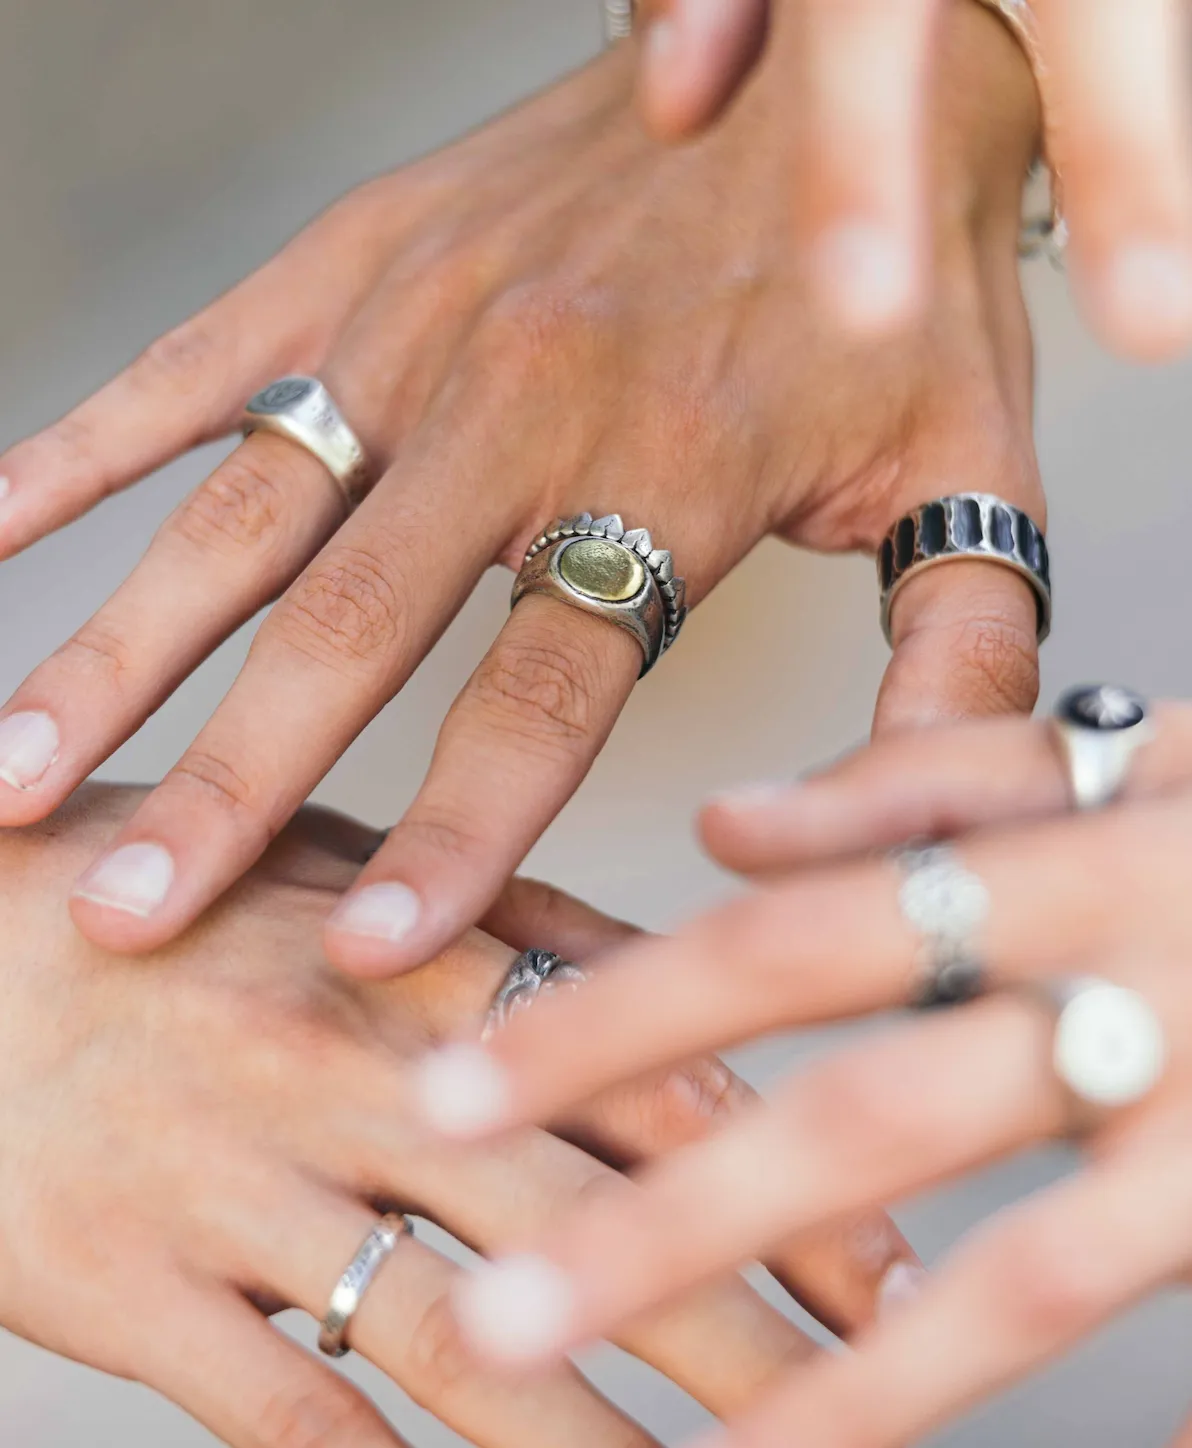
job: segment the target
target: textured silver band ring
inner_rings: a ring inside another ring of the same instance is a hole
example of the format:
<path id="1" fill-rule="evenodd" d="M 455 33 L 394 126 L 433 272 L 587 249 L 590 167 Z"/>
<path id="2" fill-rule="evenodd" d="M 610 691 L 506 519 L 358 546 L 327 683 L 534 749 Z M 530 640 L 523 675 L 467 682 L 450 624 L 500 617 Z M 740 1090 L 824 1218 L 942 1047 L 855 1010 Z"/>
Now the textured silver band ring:
<path id="1" fill-rule="evenodd" d="M 366 454 L 357 437 L 324 385 L 317 378 L 295 375 L 279 379 L 253 396 L 246 405 L 242 419 L 242 430 L 245 436 L 260 430 L 287 438 L 311 454 L 324 465 L 344 495 L 349 507 L 354 508 L 368 491 L 370 478 Z"/>
<path id="2" fill-rule="evenodd" d="M 676 640 L 686 617 L 685 580 L 675 576 L 670 552 L 656 548 L 647 529 L 626 530 L 618 514 L 595 518 L 585 513 L 557 521 L 532 544 L 513 586 L 512 606 L 530 594 L 543 594 L 612 622 L 631 633 L 643 651 L 643 676 Z"/>
<path id="3" fill-rule="evenodd" d="M 1166 1066 L 1167 1050 L 1164 1028 L 1152 1006 L 1140 993 L 1097 977 L 1079 977 L 1035 982 L 1027 989 L 1047 1006 L 1055 1021 L 1050 1064 L 1071 1105 L 1071 1130 L 1077 1135 L 1095 1126 L 1105 1113 L 1126 1108 L 1144 1099 L 1158 1083 Z"/>
<path id="4" fill-rule="evenodd" d="M 992 494 L 964 493 L 939 497 L 911 511 L 892 526 L 879 548 L 878 561 L 882 628 L 888 643 L 891 639 L 890 619 L 893 602 L 907 581 L 927 568 L 955 561 L 979 560 L 1010 568 L 1024 578 L 1034 590 L 1037 607 L 1037 638 L 1041 644 L 1050 632 L 1052 608 L 1049 555 L 1042 532 L 1026 513 Z"/>
<path id="5" fill-rule="evenodd" d="M 980 878 L 964 867 L 950 845 L 935 844 L 903 848 L 893 853 L 903 875 L 899 893 L 899 905 L 903 918 L 920 937 L 918 985 L 912 996 L 912 1004 L 923 1009 L 959 1004 L 983 994 L 986 987 L 984 966 L 973 941 L 986 919 L 989 907 L 988 891 Z"/>
<path id="6" fill-rule="evenodd" d="M 502 1028 L 520 1011 L 528 1008 L 541 996 L 563 987 L 575 989 L 588 978 L 579 967 L 563 960 L 555 953 L 545 949 L 531 948 L 520 955 L 511 965 L 494 997 L 488 1012 L 482 1037 L 485 1041 Z"/>
<path id="7" fill-rule="evenodd" d="M 332 1358 L 341 1358 L 349 1352 L 348 1334 L 353 1320 L 380 1270 L 396 1248 L 402 1237 L 412 1235 L 412 1226 L 405 1216 L 393 1214 L 382 1218 L 368 1235 L 333 1291 L 327 1313 L 321 1325 L 318 1343 L 321 1352 Z"/>
<path id="8" fill-rule="evenodd" d="M 1052 712 L 1052 731 L 1067 773 L 1071 799 L 1078 810 L 1097 809 L 1111 802 L 1124 786 L 1134 754 L 1155 736 L 1147 700 L 1130 689 L 1108 683 L 1076 687 L 1063 695 Z"/>

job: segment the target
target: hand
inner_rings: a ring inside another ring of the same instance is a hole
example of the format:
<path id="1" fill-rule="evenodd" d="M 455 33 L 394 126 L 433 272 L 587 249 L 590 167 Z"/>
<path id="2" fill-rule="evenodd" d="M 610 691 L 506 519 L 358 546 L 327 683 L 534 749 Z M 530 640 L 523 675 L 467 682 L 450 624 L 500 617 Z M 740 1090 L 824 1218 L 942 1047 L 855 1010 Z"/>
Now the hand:
<path id="1" fill-rule="evenodd" d="M 776 1237 L 879 1200 L 897 1200 L 1003 1155 L 1073 1129 L 1072 1107 L 1051 1066 L 1052 1015 L 1025 985 L 1061 975 L 1099 974 L 1142 993 L 1164 1026 L 1168 1055 L 1164 1077 L 1144 1101 L 1096 1121 L 1084 1172 L 988 1223 L 846 1357 L 796 1370 L 742 1416 L 725 1441 L 738 1448 L 798 1440 L 826 1448 L 885 1448 L 919 1439 L 952 1414 L 1056 1355 L 1152 1290 L 1192 1273 L 1192 920 L 1187 887 L 1188 840 L 1192 837 L 1192 707 L 1157 710 L 1157 737 L 1135 757 L 1124 804 L 1098 815 L 1067 815 L 1067 785 L 1044 722 L 993 721 L 880 742 L 787 796 L 719 803 L 705 817 L 705 833 L 721 858 L 769 877 L 767 888 L 702 917 L 671 940 L 630 945 L 599 969 L 581 1005 L 561 998 L 512 1026 L 484 1055 L 458 1045 L 423 1071 L 446 1088 L 461 1058 L 508 1108 L 494 1128 L 553 1113 L 615 1081 L 684 1054 L 769 1031 L 897 1007 L 912 994 L 919 942 L 900 915 L 898 866 L 871 853 L 915 837 L 949 835 L 991 896 L 987 924 L 973 944 L 1001 992 L 962 1008 L 916 1020 L 815 1065 L 714 1140 L 686 1148 L 641 1171 L 638 1183 L 581 1208 L 540 1243 L 537 1281 L 554 1281 L 555 1331 L 540 1329 L 524 1359 L 543 1358 L 750 1256 Z M 483 1327 L 525 1267 L 501 1270 L 461 1303 L 488 1357 L 499 1357 Z M 699 1199 L 698 1215 L 677 1207 Z"/>
<path id="2" fill-rule="evenodd" d="M 784 239 L 788 208 L 796 202 L 785 72 L 771 67 L 723 129 L 682 154 L 648 142 L 632 115 L 628 55 L 614 54 L 453 149 L 351 195 L 257 275 L 163 343 L 64 422 L 0 459 L 12 485 L 0 521 L 9 548 L 23 544 L 195 442 L 227 430 L 252 389 L 287 369 L 321 372 L 383 472 L 360 511 L 345 522 L 324 469 L 287 440 L 252 436 L 164 526 L 142 563 L 106 606 L 17 690 L 0 719 L 0 825 L 30 822 L 52 809 L 149 715 L 219 639 L 283 588 L 237 682 L 185 756 L 83 878 L 70 907 L 82 932 L 111 950 L 140 952 L 171 940 L 244 871 L 361 728 L 408 678 L 489 563 L 515 564 L 546 519 L 584 509 L 618 509 L 670 548 L 697 601 L 768 532 L 819 550 L 874 549 L 887 527 L 914 502 L 966 487 L 999 492 L 1044 518 L 1030 434 L 1030 350 L 1014 255 L 1020 184 L 1034 145 L 1034 94 L 1018 48 L 968 9 L 957 9 L 936 134 L 939 297 L 929 323 L 911 340 L 863 354 L 820 326 Z M 330 923 L 326 947 L 339 966 L 388 974 L 427 960 L 484 914 L 533 841 L 580 783 L 634 685 L 642 656 L 621 629 L 539 597 L 520 603 L 448 716 L 425 786 Z M 880 727 L 1030 706 L 1036 693 L 1035 603 L 1025 583 L 1000 567 L 972 563 L 928 573 L 905 587 L 894 613 L 896 651 L 878 709 Z"/>
<path id="3" fill-rule="evenodd" d="M 544 1229 L 552 1214 L 615 1174 L 569 1143 L 535 1130 L 474 1154 L 430 1151 L 404 1111 L 408 1060 L 432 1040 L 481 1016 L 512 953 L 479 933 L 409 981 L 378 987 L 345 982 L 322 964 L 315 929 L 328 895 L 342 889 L 376 839 L 368 830 L 318 811 L 303 811 L 229 901 L 146 967 L 107 957 L 78 938 L 57 906 L 61 885 L 102 834 L 131 812 L 141 791 L 86 789 L 43 827 L 0 837 L 3 1014 L 0 1041 L 0 1324 L 52 1350 L 157 1388 L 236 1448 L 393 1448 L 398 1439 L 350 1384 L 271 1329 L 259 1314 L 293 1304 L 317 1316 L 384 1203 L 430 1217 L 482 1252 Z M 459 1355 L 445 1303 L 457 1270 L 417 1239 L 403 1241 L 376 1280 L 352 1328 L 352 1343 L 428 1410 L 481 1448 L 649 1448 L 653 1441 L 568 1369 L 513 1388 L 478 1373 Z M 645 1319 L 622 1341 L 719 1413 L 740 1405 L 789 1357 L 811 1351 L 806 1339 L 734 1277 L 663 1315 Z M 744 1091 L 719 1063 L 701 1062 L 655 1080 L 646 1093 L 617 1094 L 576 1124 L 594 1138 L 613 1133 L 638 1154 L 704 1133 Z M 868 1235 L 788 1243 L 775 1260 L 775 1271 L 822 1302 L 845 1331 L 868 1319 L 881 1275 L 908 1250 L 882 1217 L 866 1214 Z M 524 884 L 505 905 L 506 918 L 545 929 L 547 903 L 562 932 L 606 938 L 615 926 Z"/>
<path id="4" fill-rule="evenodd" d="M 803 99 L 796 128 L 807 140 L 800 158 L 805 201 L 799 215 L 805 245 L 826 293 L 845 322 L 859 328 L 888 327 L 905 320 L 927 293 L 928 253 L 922 223 L 930 184 L 921 155 L 929 71 L 951 62 L 930 52 L 944 6 L 935 0 L 840 4 L 838 0 L 650 0 L 640 63 L 643 112 L 655 133 L 670 140 L 688 137 L 721 113 L 756 62 L 770 24 L 769 46 Z M 1109 345 L 1144 358 L 1162 358 L 1186 347 L 1192 335 L 1192 160 L 1187 139 L 1184 8 L 1178 0 L 1029 0 L 1036 17 L 1043 69 L 1047 158 L 1062 180 L 1064 214 L 1071 228 L 1070 265 L 1088 315 Z M 985 23 L 990 30 L 1002 23 L 991 12 Z"/>

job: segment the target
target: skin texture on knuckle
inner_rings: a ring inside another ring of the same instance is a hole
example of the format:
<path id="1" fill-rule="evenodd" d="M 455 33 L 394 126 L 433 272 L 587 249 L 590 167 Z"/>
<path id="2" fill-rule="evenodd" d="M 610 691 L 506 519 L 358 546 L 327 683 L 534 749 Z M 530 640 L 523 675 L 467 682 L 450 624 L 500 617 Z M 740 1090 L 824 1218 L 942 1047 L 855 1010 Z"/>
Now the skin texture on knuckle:
<path id="1" fill-rule="evenodd" d="M 473 681 L 474 694 L 492 725 L 537 745 L 551 744 L 571 752 L 592 734 L 598 718 L 598 699 L 601 692 L 599 670 L 581 649 L 571 649 L 547 636 L 533 641 L 507 641 L 481 664 Z"/>
<path id="2" fill-rule="evenodd" d="M 1096 1326 L 1107 1310 L 1107 1296 L 1097 1262 L 1113 1260 L 1116 1243 L 1095 1241 L 1071 1221 L 1033 1221 L 1026 1216 L 1002 1229 L 1001 1239 L 984 1267 L 983 1279 L 992 1298 L 986 1309 L 1011 1337 L 1039 1344 L 1040 1349 L 1053 1348 L 1079 1337 Z"/>
<path id="3" fill-rule="evenodd" d="M 477 1362 L 462 1341 L 449 1292 L 439 1293 L 417 1318 L 404 1349 L 405 1364 L 401 1379 L 402 1386 L 415 1402 L 430 1412 L 442 1411 L 445 1406 L 471 1393 L 477 1374 Z"/>
<path id="4" fill-rule="evenodd" d="M 260 805 L 259 792 L 248 775 L 242 772 L 226 758 L 200 748 L 192 748 L 167 776 L 167 782 L 189 788 L 197 787 L 200 793 L 229 813 L 250 819 L 258 817 Z"/>
<path id="5" fill-rule="evenodd" d="M 315 662 L 337 669 L 385 671 L 405 652 L 410 611 L 395 573 L 382 557 L 358 546 L 340 546 L 315 562 L 290 589 L 271 617 L 266 637 L 279 639 Z"/>
<path id="6" fill-rule="evenodd" d="M 234 555 L 258 550 L 275 542 L 283 529 L 295 497 L 295 481 L 290 461 L 280 455 L 267 457 L 246 448 L 229 459 L 182 504 L 163 530 L 167 538 L 175 537 L 201 550 Z"/>
<path id="7" fill-rule="evenodd" d="M 288 1386 L 267 1400 L 254 1427 L 256 1443 L 261 1448 L 367 1448 L 393 1442 L 375 1411 L 349 1384 L 329 1375 L 321 1374 L 295 1389 Z"/>

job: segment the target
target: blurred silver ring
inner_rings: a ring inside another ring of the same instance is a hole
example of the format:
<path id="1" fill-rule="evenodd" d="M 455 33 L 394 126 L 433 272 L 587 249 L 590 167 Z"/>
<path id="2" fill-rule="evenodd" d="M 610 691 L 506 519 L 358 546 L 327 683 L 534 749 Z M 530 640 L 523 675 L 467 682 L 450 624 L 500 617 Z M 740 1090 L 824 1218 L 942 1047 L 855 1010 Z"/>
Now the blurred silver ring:
<path id="1" fill-rule="evenodd" d="M 562 986 L 575 989 L 588 979 L 580 968 L 546 949 L 532 948 L 524 952 L 512 963 L 495 995 L 488 1012 L 481 1039 L 487 1040 L 509 1022 L 515 1014 L 530 1007 L 541 995 L 550 993 Z"/>
<path id="2" fill-rule="evenodd" d="M 314 377 L 295 375 L 279 379 L 257 393 L 246 404 L 242 419 L 242 431 L 245 436 L 262 431 L 285 437 L 313 455 L 328 471 L 342 492 L 350 508 L 354 508 L 368 491 L 369 471 L 366 454 L 358 438 L 324 385 Z"/>
<path id="3" fill-rule="evenodd" d="M 318 1341 L 319 1350 L 328 1357 L 341 1358 L 349 1353 L 348 1334 L 352 1322 L 381 1268 L 393 1253 L 402 1237 L 412 1235 L 412 1225 L 404 1215 L 393 1214 L 383 1217 L 368 1235 L 333 1291 L 327 1313 L 322 1323 Z"/>
<path id="4" fill-rule="evenodd" d="M 988 915 L 989 895 L 981 879 L 962 865 L 951 846 L 944 844 L 905 847 L 893 853 L 904 874 L 899 892 L 899 907 L 904 920 L 919 936 L 920 979 L 911 1001 L 920 1010 L 960 1004 L 983 994 L 986 988 L 985 967 L 973 941 Z"/>
<path id="5" fill-rule="evenodd" d="M 1051 721 L 1053 735 L 1066 770 L 1072 802 L 1080 810 L 1098 809 L 1113 801 L 1125 783 L 1134 754 L 1155 736 L 1149 706 L 1144 697 L 1125 687 L 1103 683 L 1077 687 L 1066 692 L 1056 704 Z"/>
<path id="6" fill-rule="evenodd" d="M 636 8 L 635 0 L 602 0 L 602 9 L 606 40 L 610 44 L 618 40 L 626 38 L 632 34 Z"/>

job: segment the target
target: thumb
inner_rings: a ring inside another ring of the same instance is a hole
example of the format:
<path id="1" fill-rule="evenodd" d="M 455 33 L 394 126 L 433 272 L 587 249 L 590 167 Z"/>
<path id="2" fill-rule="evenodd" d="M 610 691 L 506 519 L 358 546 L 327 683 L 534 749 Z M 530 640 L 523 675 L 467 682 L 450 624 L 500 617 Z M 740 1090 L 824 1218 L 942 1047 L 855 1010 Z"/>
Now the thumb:
<path id="1" fill-rule="evenodd" d="M 1009 568 L 981 560 L 965 560 L 927 569 L 907 582 L 894 601 L 891 622 L 894 651 L 880 689 L 873 726 L 874 737 L 897 729 L 953 722 L 969 718 L 1032 711 L 1039 691 L 1037 601 L 1029 583 Z"/>
<path id="2" fill-rule="evenodd" d="M 703 129 L 717 118 L 753 67 L 765 43 L 769 6 L 768 0 L 669 0 L 646 9 L 642 17 L 641 105 L 647 126 L 660 140 L 681 140 Z"/>

